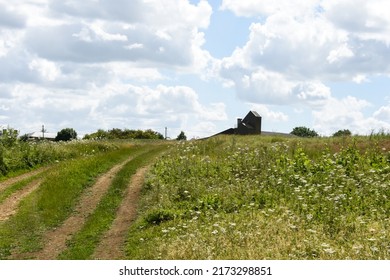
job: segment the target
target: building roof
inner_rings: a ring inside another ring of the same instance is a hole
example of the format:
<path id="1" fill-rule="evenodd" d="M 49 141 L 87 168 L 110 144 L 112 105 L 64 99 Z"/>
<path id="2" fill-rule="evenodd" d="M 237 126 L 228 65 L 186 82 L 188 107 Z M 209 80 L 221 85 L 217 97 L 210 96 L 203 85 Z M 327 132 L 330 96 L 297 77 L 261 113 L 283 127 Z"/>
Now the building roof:
<path id="1" fill-rule="evenodd" d="M 41 132 L 32 132 L 27 134 L 29 138 L 40 139 L 38 138 L 43 138 L 43 133 Z M 47 139 L 56 139 L 54 138 L 58 135 L 55 133 L 45 132 L 44 134 L 44 138 Z"/>
<path id="2" fill-rule="evenodd" d="M 255 111 L 251 110 L 250 113 L 251 113 L 257 117 L 262 117 Z"/>

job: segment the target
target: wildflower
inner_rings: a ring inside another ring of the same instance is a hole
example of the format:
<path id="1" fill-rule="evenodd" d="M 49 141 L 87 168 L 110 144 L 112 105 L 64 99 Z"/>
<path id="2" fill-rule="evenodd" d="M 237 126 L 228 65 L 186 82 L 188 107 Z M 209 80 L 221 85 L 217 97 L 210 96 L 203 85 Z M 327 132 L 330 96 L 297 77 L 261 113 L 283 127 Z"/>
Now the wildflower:
<path id="1" fill-rule="evenodd" d="M 216 229 L 211 232 L 213 235 L 219 234 L 218 233 L 218 229 L 217 231 Z"/>
<path id="2" fill-rule="evenodd" d="M 374 252 L 380 251 L 379 250 L 377 247 L 373 246 L 369 248 Z"/>
<path id="3" fill-rule="evenodd" d="M 324 251 L 329 254 L 332 254 L 336 252 L 336 251 L 331 248 L 325 248 Z"/>

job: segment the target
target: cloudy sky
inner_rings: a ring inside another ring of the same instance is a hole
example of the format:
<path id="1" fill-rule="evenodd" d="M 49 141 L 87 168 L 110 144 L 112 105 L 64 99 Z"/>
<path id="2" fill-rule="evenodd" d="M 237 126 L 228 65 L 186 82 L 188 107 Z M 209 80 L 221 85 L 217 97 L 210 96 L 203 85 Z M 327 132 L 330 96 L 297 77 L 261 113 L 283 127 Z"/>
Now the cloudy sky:
<path id="1" fill-rule="evenodd" d="M 22 133 L 38 131 L 44 124 L 48 132 L 55 132 L 66 127 L 72 127 L 80 134 L 90 133 L 102 128 L 152 129 L 164 134 L 164 128 L 168 126 L 168 135 L 174 139 L 182 129 L 190 138 L 210 135 L 235 125 L 237 117 L 244 117 L 249 110 L 256 110 L 263 118 L 263 130 L 289 132 L 296 126 L 308 126 L 323 135 L 329 135 L 340 129 L 350 129 L 353 133 L 367 134 L 374 130 L 390 130 L 390 2 L 386 0 L 208 0 L 11 0 L 0 0 L 0 126 L 8 126 L 18 129 Z"/>

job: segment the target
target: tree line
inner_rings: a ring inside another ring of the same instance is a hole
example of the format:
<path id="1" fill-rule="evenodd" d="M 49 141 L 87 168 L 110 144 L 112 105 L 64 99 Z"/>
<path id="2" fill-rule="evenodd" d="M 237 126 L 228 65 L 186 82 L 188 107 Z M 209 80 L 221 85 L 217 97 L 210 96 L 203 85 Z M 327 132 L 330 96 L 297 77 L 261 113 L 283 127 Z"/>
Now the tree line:
<path id="1" fill-rule="evenodd" d="M 300 137 L 305 137 L 309 138 L 314 137 L 318 137 L 319 135 L 315 130 L 302 126 L 298 127 L 295 127 L 290 134 Z M 347 129 L 342 129 L 344 130 L 339 130 L 332 135 L 334 137 L 340 137 L 351 136 L 352 135 L 351 131 Z"/>

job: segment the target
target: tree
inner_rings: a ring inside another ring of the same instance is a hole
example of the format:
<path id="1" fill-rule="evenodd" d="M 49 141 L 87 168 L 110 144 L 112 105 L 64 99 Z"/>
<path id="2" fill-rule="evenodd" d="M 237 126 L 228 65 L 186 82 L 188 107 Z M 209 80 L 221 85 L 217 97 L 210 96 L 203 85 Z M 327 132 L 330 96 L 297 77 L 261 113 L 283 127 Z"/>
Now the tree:
<path id="1" fill-rule="evenodd" d="M 333 134 L 333 137 L 351 136 L 352 134 L 350 130 L 346 129 L 342 130 L 340 130 Z"/>
<path id="2" fill-rule="evenodd" d="M 306 127 L 300 126 L 302 127 L 295 127 L 291 133 L 292 134 L 301 137 L 315 137 L 319 136 L 317 132 L 314 130 L 310 129 Z"/>
<path id="3" fill-rule="evenodd" d="M 176 140 L 187 140 L 187 137 L 183 131 L 182 130 L 178 136 L 177 136 Z"/>
<path id="4" fill-rule="evenodd" d="M 55 140 L 56 141 L 67 141 L 75 139 L 77 139 L 77 132 L 72 128 L 65 128 L 58 132 L 56 137 Z"/>

